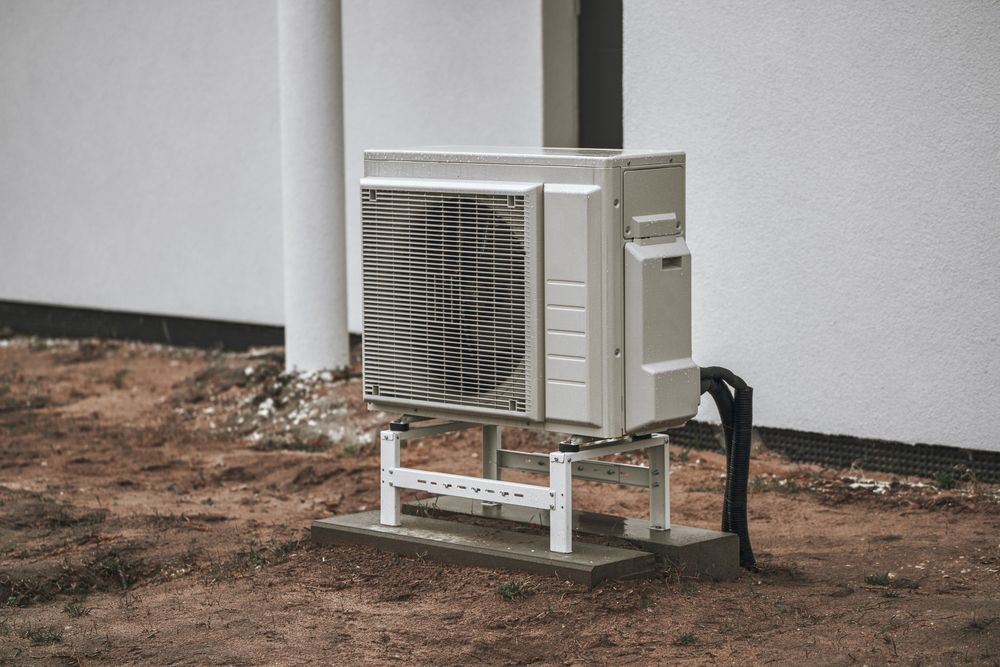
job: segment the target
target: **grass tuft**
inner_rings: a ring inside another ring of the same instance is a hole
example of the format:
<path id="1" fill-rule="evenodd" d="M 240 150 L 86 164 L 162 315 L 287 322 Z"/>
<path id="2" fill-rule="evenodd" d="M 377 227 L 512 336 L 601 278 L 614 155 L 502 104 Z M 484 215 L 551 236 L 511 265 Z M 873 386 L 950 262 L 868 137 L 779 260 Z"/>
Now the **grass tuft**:
<path id="1" fill-rule="evenodd" d="M 58 643 L 62 641 L 63 636 L 61 631 L 51 626 L 41 627 L 37 627 L 29 624 L 22 629 L 21 633 L 22 637 L 30 640 L 33 644 L 38 645 Z"/>
<path id="2" fill-rule="evenodd" d="M 865 576 L 864 580 L 866 584 L 881 586 L 891 586 L 892 580 L 888 572 L 883 573 L 871 574 Z"/>
<path id="3" fill-rule="evenodd" d="M 120 585 L 121 589 L 126 591 L 137 582 L 140 567 L 139 563 L 131 561 L 126 554 L 116 550 L 112 550 L 98 558 L 91 564 L 91 569 L 101 577 L 107 580 L 114 581 Z"/>
<path id="4" fill-rule="evenodd" d="M 76 618 L 88 616 L 92 610 L 80 603 L 68 603 L 63 607 L 63 611 L 70 616 Z"/>
<path id="5" fill-rule="evenodd" d="M 511 580 L 501 584 L 497 588 L 497 594 L 502 598 L 509 601 L 520 598 L 525 598 L 533 592 L 529 584 L 523 580 Z"/>
<path id="6" fill-rule="evenodd" d="M 261 543 L 256 540 L 252 540 L 248 547 L 237 552 L 236 559 L 256 567 L 261 567 L 281 560 L 299 545 L 299 541 L 295 536 L 279 542 L 276 538 L 271 538 L 267 543 Z"/>
<path id="7" fill-rule="evenodd" d="M 673 644 L 679 646 L 691 646 L 699 643 L 698 637 L 693 633 L 689 632 L 680 635 L 674 640 Z"/>
<path id="8" fill-rule="evenodd" d="M 939 489 L 946 490 L 954 489 L 957 486 L 959 479 L 953 470 L 940 470 L 935 476 L 934 481 L 934 486 Z"/>

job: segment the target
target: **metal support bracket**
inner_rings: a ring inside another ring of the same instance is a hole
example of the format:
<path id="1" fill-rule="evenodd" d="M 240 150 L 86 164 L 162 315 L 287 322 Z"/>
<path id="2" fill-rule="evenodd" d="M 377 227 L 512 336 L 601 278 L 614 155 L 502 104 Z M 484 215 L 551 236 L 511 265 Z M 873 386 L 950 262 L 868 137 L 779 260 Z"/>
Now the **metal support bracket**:
<path id="1" fill-rule="evenodd" d="M 413 489 L 436 494 L 480 500 L 485 508 L 506 504 L 549 510 L 550 550 L 559 553 L 572 553 L 572 478 L 648 487 L 650 494 L 650 525 L 654 530 L 670 530 L 669 480 L 669 437 L 663 434 L 642 437 L 588 442 L 578 438 L 579 451 L 557 451 L 546 454 L 522 452 L 502 449 L 500 427 L 491 425 L 483 426 L 483 460 L 482 477 L 445 473 L 400 467 L 400 446 L 403 441 L 478 426 L 467 422 L 446 422 L 424 425 L 409 421 L 406 431 L 388 430 L 381 432 L 381 455 L 380 478 L 381 502 L 380 520 L 383 525 L 401 526 L 400 489 Z M 549 474 L 548 486 L 501 481 L 500 477 L 504 468 Z M 644 449 L 649 456 L 650 466 L 591 460 L 605 456 Z"/>
<path id="2" fill-rule="evenodd" d="M 601 461 L 587 460 L 573 464 L 572 471 L 574 479 L 611 483 L 625 486 L 648 487 L 650 468 L 639 465 Z M 515 450 L 498 449 L 498 468 L 538 473 L 549 473 L 549 455 L 525 452 Z"/>

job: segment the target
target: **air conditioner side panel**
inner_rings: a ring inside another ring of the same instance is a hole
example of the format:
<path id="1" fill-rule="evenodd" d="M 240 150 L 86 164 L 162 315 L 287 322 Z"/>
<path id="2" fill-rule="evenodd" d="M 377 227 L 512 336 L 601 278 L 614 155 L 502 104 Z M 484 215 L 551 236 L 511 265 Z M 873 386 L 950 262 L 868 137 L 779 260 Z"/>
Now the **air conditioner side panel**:
<path id="1" fill-rule="evenodd" d="M 545 421 L 595 428 L 602 426 L 604 411 L 602 299 L 602 204 L 601 189 L 595 185 L 546 184 L 544 188 L 544 279 Z"/>
<path id="2" fill-rule="evenodd" d="M 699 371 L 691 356 L 691 257 L 683 238 L 662 237 L 625 243 L 624 262 L 625 312 L 625 426 L 629 433 L 640 433 L 682 425 L 697 413 L 700 390 Z"/>

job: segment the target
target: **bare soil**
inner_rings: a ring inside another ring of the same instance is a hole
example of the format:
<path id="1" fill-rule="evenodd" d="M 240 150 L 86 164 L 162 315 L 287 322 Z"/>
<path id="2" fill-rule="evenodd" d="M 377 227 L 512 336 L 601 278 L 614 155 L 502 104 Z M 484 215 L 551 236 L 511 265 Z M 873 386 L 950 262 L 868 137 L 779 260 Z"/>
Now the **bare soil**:
<path id="1" fill-rule="evenodd" d="M 293 377 L 281 374 L 280 349 L 234 354 L 92 340 L 80 342 L 9 338 L 0 341 L 0 664 L 305 664 L 309 663 L 520 664 L 1000 664 L 1000 508 L 998 490 L 966 480 L 947 490 L 930 482 L 793 464 L 766 449 L 754 453 L 750 502 L 751 531 L 761 568 L 730 583 L 701 582 L 666 569 L 654 580 L 606 583 L 591 591 L 556 579 L 440 564 L 357 547 L 321 548 L 308 543 L 308 526 L 314 518 L 372 508 L 378 503 L 376 433 L 392 416 L 367 412 L 356 375 Z M 673 509 L 676 522 L 711 528 L 718 527 L 724 461 L 719 451 L 673 450 Z M 417 444 L 404 452 L 404 463 L 466 473 L 479 469 L 477 434 L 465 432 Z M 647 502 L 641 491 L 580 482 L 574 498 L 584 509 L 642 517 Z M 544 452 L 553 438 L 507 429 L 504 445 Z"/>

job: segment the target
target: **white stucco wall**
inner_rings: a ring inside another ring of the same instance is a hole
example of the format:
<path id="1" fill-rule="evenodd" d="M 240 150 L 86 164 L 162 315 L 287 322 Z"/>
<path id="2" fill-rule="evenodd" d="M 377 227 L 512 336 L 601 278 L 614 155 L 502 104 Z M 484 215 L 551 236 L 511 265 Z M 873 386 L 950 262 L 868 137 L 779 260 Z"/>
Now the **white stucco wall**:
<path id="1" fill-rule="evenodd" d="M 1000 10 L 995 3 L 800 3 L 770 0 L 753 3 L 625 2 L 625 136 L 627 146 L 677 148 L 688 151 L 689 240 L 695 256 L 695 343 L 698 362 L 730 365 L 757 385 L 757 422 L 766 425 L 1000 450 L 990 417 L 1000 385 L 1000 102 Z M 273 0 L 0 0 L 0 299 L 281 324 L 281 240 L 275 7 Z M 347 188 L 353 192 L 364 147 L 426 143 L 539 144 L 544 136 L 541 0 L 478 0 L 347 0 L 344 4 Z M 352 329 L 360 329 L 358 204 L 347 198 Z"/>
<path id="2" fill-rule="evenodd" d="M 0 0 L 0 299 L 275 324 L 283 322 L 276 8 L 273 0 Z M 346 0 L 343 7 L 348 244 L 352 330 L 360 331 L 360 211 L 355 195 L 365 147 L 430 143 L 540 144 L 544 138 L 542 0 Z M 575 44 L 563 49 L 575 60 Z"/>
<path id="3" fill-rule="evenodd" d="M 278 324 L 282 317 L 279 127 L 278 123 L 275 6 L 273 1 L 86 0 L 1 0 L 0 5 L 0 299 Z"/>
<path id="4" fill-rule="evenodd" d="M 789 0 L 722 2 L 628 0 L 624 18 L 624 106 L 626 147 L 674 147 L 688 152 L 688 234 L 695 265 L 694 308 L 696 362 L 730 366 L 755 385 L 755 421 L 761 425 L 994 450 L 1000 449 L 994 416 L 1000 404 L 1000 7 L 996 2 L 799 3 Z"/>

